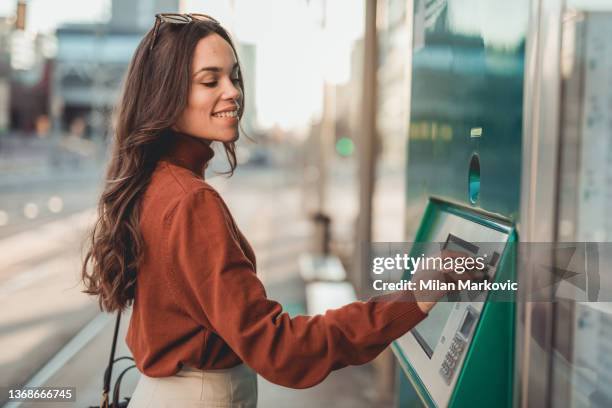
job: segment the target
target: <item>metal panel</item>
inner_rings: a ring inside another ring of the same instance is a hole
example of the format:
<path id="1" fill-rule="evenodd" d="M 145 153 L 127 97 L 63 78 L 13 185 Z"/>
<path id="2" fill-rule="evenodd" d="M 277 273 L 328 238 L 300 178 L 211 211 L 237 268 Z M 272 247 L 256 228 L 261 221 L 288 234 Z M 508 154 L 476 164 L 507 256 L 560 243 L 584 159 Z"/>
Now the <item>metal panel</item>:
<path id="1" fill-rule="evenodd" d="M 557 185 L 559 142 L 558 134 L 559 124 L 560 71 L 558 62 L 560 58 L 562 4 L 560 0 L 535 0 L 532 5 L 527 51 L 525 64 L 526 72 L 524 108 L 525 116 L 523 136 L 523 150 L 521 204 L 519 234 L 522 242 L 554 242 L 556 237 Z M 551 346 L 554 310 L 552 302 L 531 302 L 520 304 L 517 326 L 518 356 L 516 378 L 520 382 L 515 390 L 521 406 L 547 406 L 550 400 Z M 529 293 L 534 276 L 518 275 L 521 293 Z"/>
<path id="2" fill-rule="evenodd" d="M 426 406 L 438 406 L 469 407 L 478 402 L 487 406 L 511 406 L 510 382 L 512 371 L 512 339 L 514 315 L 514 302 L 485 302 L 481 299 L 463 299 L 459 302 L 447 302 L 440 304 L 430 312 L 428 319 L 411 332 L 404 335 L 394 343 L 393 348 L 407 377 L 414 384 L 415 390 Z M 498 270 L 493 275 L 495 281 L 514 280 L 513 246 L 506 250 L 506 241 L 515 242 L 514 230 L 508 220 L 498 220 L 478 211 L 431 199 L 416 237 L 417 242 L 442 242 L 452 233 L 469 242 L 488 243 L 486 247 L 475 250 L 480 254 L 496 251 L 502 254 Z M 446 363 L 462 318 L 469 307 L 475 313 L 478 326 L 469 336 L 460 336 L 465 345 L 453 363 Z M 425 248 L 413 249 L 419 253 Z"/>
<path id="3" fill-rule="evenodd" d="M 524 45 L 528 15 L 528 0 L 517 2 L 479 0 L 467 3 L 451 0 L 439 2 L 415 1 L 411 104 L 407 177 L 407 221 L 408 240 L 413 234 L 428 197 L 433 195 L 468 204 L 468 171 L 471 157 L 476 153 L 480 159 L 481 188 L 479 199 L 475 205 L 489 212 L 501 214 L 517 221 L 519 215 L 523 82 L 523 67 Z"/>

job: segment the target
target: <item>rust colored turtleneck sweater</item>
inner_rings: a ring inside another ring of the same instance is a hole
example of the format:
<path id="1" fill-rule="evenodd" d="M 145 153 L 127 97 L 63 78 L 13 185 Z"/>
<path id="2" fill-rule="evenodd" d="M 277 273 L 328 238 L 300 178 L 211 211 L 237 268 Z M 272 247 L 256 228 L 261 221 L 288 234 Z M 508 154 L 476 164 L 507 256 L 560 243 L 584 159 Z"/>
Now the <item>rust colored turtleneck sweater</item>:
<path id="1" fill-rule="evenodd" d="M 126 340 L 139 370 L 149 377 L 171 376 L 178 372 L 183 364 L 202 369 L 230 368 L 243 362 L 270 381 L 287 387 L 300 388 L 310 387 L 322 381 L 332 371 L 346 366 L 363 364 L 373 359 L 394 340 L 412 328 L 426 316 L 418 307 L 410 293 L 384 295 L 366 302 L 355 302 L 321 315 L 289 317 L 280 304 L 267 298 L 263 285 L 257 277 L 254 252 L 236 225 L 222 198 L 203 178 L 204 165 L 214 154 L 211 148 L 199 139 L 178 133 L 169 133 L 177 142 L 159 163 L 143 198 L 140 225 L 144 240 L 144 258 L 138 272 L 134 305 Z"/>

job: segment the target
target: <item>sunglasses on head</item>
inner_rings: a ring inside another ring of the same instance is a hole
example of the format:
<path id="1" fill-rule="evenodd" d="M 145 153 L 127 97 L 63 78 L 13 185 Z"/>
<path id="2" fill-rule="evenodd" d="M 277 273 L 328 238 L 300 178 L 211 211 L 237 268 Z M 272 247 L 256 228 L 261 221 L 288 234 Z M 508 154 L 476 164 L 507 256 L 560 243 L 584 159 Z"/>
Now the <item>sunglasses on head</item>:
<path id="1" fill-rule="evenodd" d="M 212 22 L 216 24 L 221 24 L 217 20 L 210 16 L 205 14 L 195 13 L 161 13 L 155 15 L 156 20 L 155 21 L 153 36 L 149 50 L 150 51 L 152 50 L 156 42 L 156 40 L 161 23 L 182 24 L 187 24 L 193 21 L 208 21 Z"/>

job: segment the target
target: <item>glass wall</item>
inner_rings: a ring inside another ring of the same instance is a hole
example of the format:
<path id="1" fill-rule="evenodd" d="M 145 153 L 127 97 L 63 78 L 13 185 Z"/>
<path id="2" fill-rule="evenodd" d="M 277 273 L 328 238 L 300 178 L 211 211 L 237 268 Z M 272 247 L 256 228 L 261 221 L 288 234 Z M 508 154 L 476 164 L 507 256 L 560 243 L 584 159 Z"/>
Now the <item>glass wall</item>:
<path id="1" fill-rule="evenodd" d="M 567 0 L 562 19 L 561 76 L 561 136 L 558 241 L 612 242 L 612 217 L 609 210 L 612 197 L 612 44 L 612 3 L 602 0 Z M 554 407 L 610 407 L 612 403 L 612 304 L 604 302 L 573 302 L 560 299 L 555 304 L 551 401 Z M 612 261 L 607 253 L 599 253 L 599 274 L 609 274 Z M 586 287 L 591 290 L 598 290 L 603 275 L 587 280 Z"/>

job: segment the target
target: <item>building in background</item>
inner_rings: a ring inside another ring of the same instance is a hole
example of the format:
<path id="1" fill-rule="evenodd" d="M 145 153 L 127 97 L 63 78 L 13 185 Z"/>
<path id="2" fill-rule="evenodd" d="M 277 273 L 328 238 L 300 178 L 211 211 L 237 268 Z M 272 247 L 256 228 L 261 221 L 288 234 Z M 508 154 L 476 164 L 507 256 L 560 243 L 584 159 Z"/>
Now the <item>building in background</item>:
<path id="1" fill-rule="evenodd" d="M 58 49 L 53 79 L 51 102 L 54 126 L 57 131 L 85 133 L 81 136 L 106 138 L 108 132 L 110 115 L 119 95 L 122 80 L 134 51 L 145 32 L 153 25 L 155 13 L 179 10 L 179 0 L 151 0 L 125 1 L 113 0 L 110 20 L 106 23 L 82 24 L 65 24 L 56 30 Z"/>
<path id="2" fill-rule="evenodd" d="M 10 83 L 11 65 L 10 42 L 12 26 L 12 20 L 7 17 L 0 17 L 0 135 L 7 132 L 10 124 L 9 120 L 10 116 Z"/>
<path id="3" fill-rule="evenodd" d="M 142 33 L 138 31 L 114 28 L 104 24 L 71 24 L 62 26 L 56 31 L 58 46 L 53 81 L 52 102 L 54 122 L 57 131 L 69 131 L 71 126 L 84 120 L 87 124 L 86 132 L 89 136 L 105 134 L 106 121 L 119 94 L 122 79 Z"/>
<path id="4" fill-rule="evenodd" d="M 52 50 L 55 40 L 53 36 L 39 33 L 35 34 L 23 31 L 16 31 L 12 33 L 11 44 L 11 75 L 10 98 L 10 128 L 20 135 L 29 136 L 37 135 L 43 137 L 49 132 L 49 114 L 50 84 L 53 67 Z"/>

